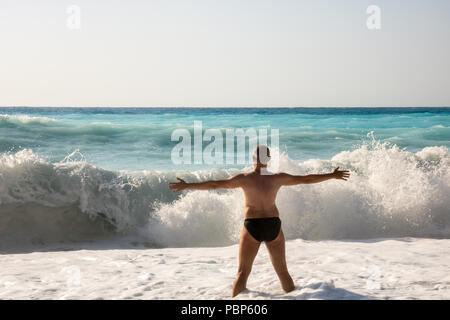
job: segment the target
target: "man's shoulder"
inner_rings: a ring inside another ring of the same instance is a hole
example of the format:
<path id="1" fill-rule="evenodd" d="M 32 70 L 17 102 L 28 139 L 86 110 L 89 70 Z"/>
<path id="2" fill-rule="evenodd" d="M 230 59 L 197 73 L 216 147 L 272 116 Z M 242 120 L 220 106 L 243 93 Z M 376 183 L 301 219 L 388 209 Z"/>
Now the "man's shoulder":
<path id="1" fill-rule="evenodd" d="M 284 176 L 288 175 L 287 173 L 279 172 L 271 172 L 267 171 L 259 174 L 255 174 L 255 172 L 246 172 L 235 175 L 235 177 L 240 176 L 238 177 L 252 179 L 254 178 L 258 178 L 258 180 L 260 176 L 264 176 L 268 178 L 275 178 Z"/>
<path id="2" fill-rule="evenodd" d="M 231 175 L 231 179 L 242 179 L 246 177 L 247 177 L 248 173 L 239 173 L 237 174 L 236 174 L 232 176 Z"/>

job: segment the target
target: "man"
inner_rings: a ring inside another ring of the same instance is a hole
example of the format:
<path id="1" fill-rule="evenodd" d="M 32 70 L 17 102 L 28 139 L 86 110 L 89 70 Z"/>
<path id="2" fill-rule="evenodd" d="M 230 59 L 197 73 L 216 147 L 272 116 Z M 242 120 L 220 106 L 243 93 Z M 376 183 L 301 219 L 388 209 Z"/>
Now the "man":
<path id="1" fill-rule="evenodd" d="M 244 220 L 244 226 L 241 233 L 239 253 L 239 264 L 237 276 L 233 284 L 232 297 L 234 297 L 246 288 L 247 279 L 251 271 L 252 265 L 262 241 L 264 241 L 268 250 L 271 261 L 285 292 L 289 292 L 295 289 L 294 283 L 288 271 L 285 256 L 285 239 L 281 227 L 278 210 L 275 204 L 276 196 L 280 187 L 301 184 L 311 184 L 333 179 L 338 179 L 346 181 L 349 177 L 349 171 L 341 171 L 338 166 L 333 172 L 328 174 L 292 175 L 285 173 L 271 173 L 267 171 L 267 165 L 270 158 L 270 151 L 268 147 L 261 145 L 255 149 L 253 157 L 254 167 L 253 171 L 246 173 L 241 173 L 226 179 L 208 181 L 193 183 L 188 183 L 177 177 L 179 182 L 169 184 L 169 188 L 175 192 L 188 189 L 199 190 L 242 188 L 245 196 Z"/>

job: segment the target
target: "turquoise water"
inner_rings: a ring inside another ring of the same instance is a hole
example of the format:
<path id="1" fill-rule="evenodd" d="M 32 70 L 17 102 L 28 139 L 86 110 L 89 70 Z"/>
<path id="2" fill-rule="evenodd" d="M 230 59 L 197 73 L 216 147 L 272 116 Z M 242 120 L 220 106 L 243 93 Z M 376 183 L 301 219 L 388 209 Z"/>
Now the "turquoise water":
<path id="1" fill-rule="evenodd" d="M 180 169 L 171 162 L 171 151 L 178 142 L 170 140 L 173 130 L 177 128 L 185 128 L 193 132 L 194 121 L 202 121 L 203 129 L 211 128 L 224 130 L 228 128 L 278 129 L 280 150 L 288 154 L 291 159 L 302 161 L 314 158 L 329 159 L 340 152 L 357 148 L 366 140 L 368 133 L 373 132 L 377 140 L 390 142 L 411 152 L 416 152 L 428 146 L 441 146 L 450 147 L 450 108 L 238 108 L 43 108 L 0 108 L 0 154 L 17 152 L 23 149 L 31 149 L 35 154 L 49 162 L 54 163 L 62 161 L 69 155 L 72 160 L 82 159 L 101 168 L 112 170 L 165 170 Z M 211 168 L 211 165 L 183 165 L 185 169 Z M 224 164 L 215 167 L 228 167 Z"/>

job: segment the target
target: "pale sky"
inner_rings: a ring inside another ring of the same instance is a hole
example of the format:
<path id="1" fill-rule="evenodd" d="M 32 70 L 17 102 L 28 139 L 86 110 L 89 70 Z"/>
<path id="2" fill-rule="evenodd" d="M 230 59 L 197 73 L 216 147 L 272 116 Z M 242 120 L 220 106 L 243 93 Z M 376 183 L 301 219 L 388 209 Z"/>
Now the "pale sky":
<path id="1" fill-rule="evenodd" d="M 355 0 L 347 1 L 325 0 L 297 1 L 289 0 L 146 0 L 71 0 L 0 0 L 0 106 L 120 106 L 151 107 L 165 106 L 234 107 L 381 106 L 450 106 L 450 0 Z M 369 16 L 365 11 L 369 5 L 377 5 L 381 10 L 381 30 L 368 30 L 366 23 Z M 81 29 L 73 30 L 66 25 L 71 16 L 66 10 L 71 4 L 80 7 Z"/>

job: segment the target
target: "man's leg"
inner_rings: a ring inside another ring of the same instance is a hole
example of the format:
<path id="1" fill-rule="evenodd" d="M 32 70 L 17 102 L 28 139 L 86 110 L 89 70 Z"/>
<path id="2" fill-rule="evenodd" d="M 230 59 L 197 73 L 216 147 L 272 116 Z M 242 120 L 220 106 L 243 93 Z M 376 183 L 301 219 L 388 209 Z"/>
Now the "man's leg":
<path id="1" fill-rule="evenodd" d="M 269 252 L 270 258 L 274 268 L 280 280 L 282 287 L 285 292 L 289 292 L 295 289 L 295 287 L 292 279 L 288 272 L 285 256 L 285 237 L 281 229 L 280 232 L 276 239 L 270 242 L 266 242 L 266 246 Z"/>
<path id="2" fill-rule="evenodd" d="M 248 232 L 244 226 L 241 233 L 239 252 L 239 264 L 237 276 L 234 282 L 232 292 L 232 297 L 234 297 L 246 288 L 247 280 L 249 275 L 251 271 L 253 262 L 257 254 L 260 244 L 260 242 L 253 238 Z"/>

